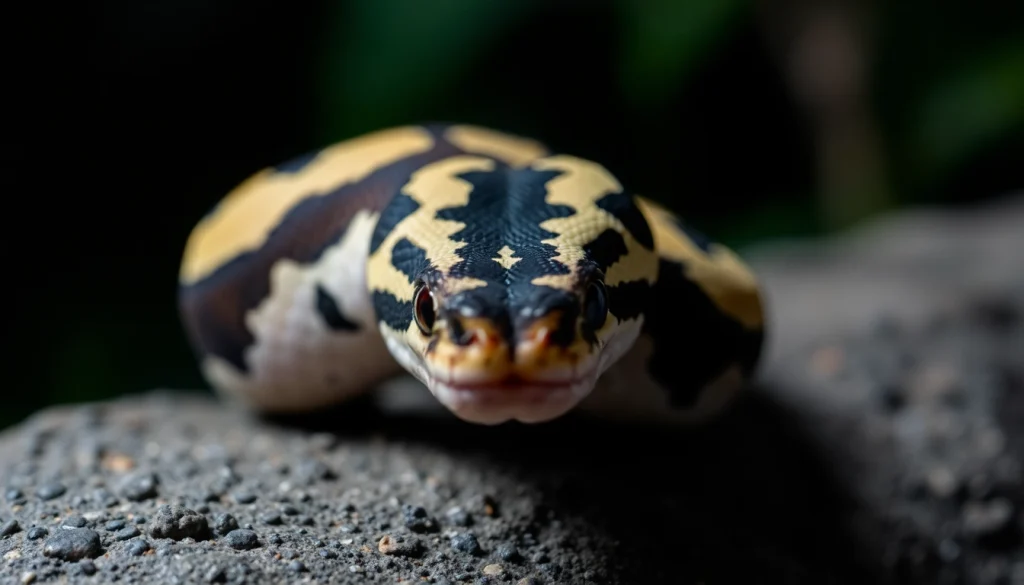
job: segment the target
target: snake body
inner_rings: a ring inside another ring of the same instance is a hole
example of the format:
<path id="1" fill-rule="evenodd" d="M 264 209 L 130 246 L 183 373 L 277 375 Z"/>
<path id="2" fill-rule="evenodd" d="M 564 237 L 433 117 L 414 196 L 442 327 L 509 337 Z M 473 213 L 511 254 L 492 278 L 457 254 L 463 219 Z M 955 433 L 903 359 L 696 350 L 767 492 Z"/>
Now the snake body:
<path id="1" fill-rule="evenodd" d="M 573 409 L 612 415 L 696 420 L 721 411 L 755 372 L 764 341 L 762 294 L 754 274 L 733 251 L 693 230 L 667 209 L 628 190 L 601 164 L 552 150 L 537 141 L 477 126 L 439 124 L 390 128 L 353 138 L 260 171 L 237 186 L 195 226 L 186 243 L 179 275 L 179 301 L 184 326 L 208 383 L 220 393 L 259 411 L 282 412 L 317 409 L 369 391 L 390 378 L 407 372 L 422 382 L 440 403 L 464 421 L 489 425 L 515 419 L 529 424 L 552 420 Z"/>

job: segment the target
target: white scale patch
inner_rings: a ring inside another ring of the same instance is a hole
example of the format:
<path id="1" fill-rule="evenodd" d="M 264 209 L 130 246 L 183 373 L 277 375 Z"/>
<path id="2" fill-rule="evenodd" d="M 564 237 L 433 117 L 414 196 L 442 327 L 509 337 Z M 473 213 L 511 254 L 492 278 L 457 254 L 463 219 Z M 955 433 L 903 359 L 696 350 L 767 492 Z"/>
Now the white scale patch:
<path id="1" fill-rule="evenodd" d="M 377 214 L 360 211 L 352 220 L 343 238 L 335 245 L 327 249 L 316 263 L 307 265 L 285 260 L 272 267 L 270 294 L 264 302 L 246 316 L 246 321 L 256 340 L 244 355 L 251 372 L 244 374 L 220 358 L 209 358 L 203 363 L 204 372 L 219 390 L 243 403 L 262 410 L 297 411 L 331 404 L 365 391 L 381 380 L 397 373 L 399 369 L 379 333 L 365 279 L 365 260 Z M 315 307 L 317 284 L 332 295 L 345 317 L 361 326 L 358 332 L 331 330 Z"/>

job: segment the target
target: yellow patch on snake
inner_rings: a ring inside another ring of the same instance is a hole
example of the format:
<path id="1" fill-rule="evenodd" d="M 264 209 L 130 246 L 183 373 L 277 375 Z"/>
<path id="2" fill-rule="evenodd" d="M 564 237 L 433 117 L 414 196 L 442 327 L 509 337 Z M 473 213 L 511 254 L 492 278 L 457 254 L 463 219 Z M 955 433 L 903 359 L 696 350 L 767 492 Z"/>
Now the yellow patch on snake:
<path id="1" fill-rule="evenodd" d="M 577 281 L 576 269 L 584 254 L 583 247 L 591 242 L 606 229 L 613 229 L 623 237 L 628 252 L 606 269 L 604 283 L 610 286 L 632 281 L 646 281 L 653 284 L 657 274 L 657 257 L 638 242 L 618 218 L 597 206 L 596 202 L 608 194 L 622 192 L 622 186 L 612 174 L 599 164 L 572 156 L 558 155 L 536 161 L 531 167 L 540 170 L 558 170 L 564 173 L 548 182 L 546 202 L 552 205 L 568 205 L 577 211 L 569 217 L 549 219 L 541 224 L 542 228 L 558 235 L 542 242 L 556 247 L 555 260 L 571 269 L 569 274 L 540 276 L 531 282 L 535 285 L 544 285 L 567 290 Z"/>
<path id="2" fill-rule="evenodd" d="M 475 126 L 461 125 L 448 128 L 444 136 L 452 144 L 466 151 L 489 155 L 504 161 L 513 166 L 524 166 L 546 154 L 547 148 L 540 143 L 530 139 L 514 136 Z"/>
<path id="3" fill-rule="evenodd" d="M 652 227 L 656 251 L 666 259 L 682 263 L 686 268 L 687 275 L 695 282 L 722 311 L 751 330 L 763 326 L 763 316 L 758 284 L 755 276 L 734 252 L 721 244 L 712 243 L 708 254 L 700 249 L 676 224 L 672 215 L 668 210 L 654 202 L 640 197 L 636 197 L 638 205 Z"/>
<path id="4" fill-rule="evenodd" d="M 276 410 L 296 410 L 324 405 L 360 392 L 368 385 L 395 371 L 397 367 L 378 335 L 371 302 L 365 288 L 365 276 L 363 264 L 352 259 L 365 257 L 376 218 L 376 213 L 361 211 L 354 216 L 341 240 L 326 250 L 314 264 L 302 265 L 290 260 L 281 260 L 272 267 L 270 292 L 260 305 L 246 314 L 246 326 L 253 332 L 254 341 L 244 354 L 250 372 L 243 374 L 221 358 L 209 357 L 201 364 L 205 374 L 218 389 L 258 407 Z M 316 286 L 322 287 L 340 304 L 346 317 L 360 325 L 359 332 L 334 332 L 326 325 L 316 308 Z"/>
<path id="5" fill-rule="evenodd" d="M 498 252 L 498 257 L 492 259 L 507 270 L 511 268 L 522 259 L 514 257 L 515 252 L 507 245 L 504 245 Z"/>
<path id="6" fill-rule="evenodd" d="M 446 159 L 424 166 L 413 175 L 402 191 L 420 205 L 415 211 L 400 221 L 385 238 L 375 253 L 368 259 L 369 289 L 390 292 L 402 301 L 411 301 L 414 290 L 413 284 L 408 277 L 393 265 L 391 259 L 394 246 L 404 238 L 424 250 L 431 265 L 444 273 L 463 260 L 456 252 L 468 243 L 453 241 L 452 236 L 463 229 L 466 224 L 458 221 L 437 219 L 436 215 L 439 209 L 467 205 L 474 185 L 456 175 L 472 171 L 491 171 L 496 166 L 492 159 L 466 155 Z M 487 285 L 483 280 L 469 278 L 447 279 L 445 291 L 449 294 Z"/>
<path id="7" fill-rule="evenodd" d="M 309 196 L 325 193 L 342 185 L 360 180 L 380 167 L 429 150 L 435 142 L 425 129 L 414 127 L 399 127 L 362 136 L 326 147 L 298 173 L 278 173 L 268 168 L 251 177 L 229 193 L 214 212 L 197 224 L 188 240 L 179 277 L 184 284 L 199 280 L 239 254 L 259 248 L 273 229 L 294 206 Z"/>

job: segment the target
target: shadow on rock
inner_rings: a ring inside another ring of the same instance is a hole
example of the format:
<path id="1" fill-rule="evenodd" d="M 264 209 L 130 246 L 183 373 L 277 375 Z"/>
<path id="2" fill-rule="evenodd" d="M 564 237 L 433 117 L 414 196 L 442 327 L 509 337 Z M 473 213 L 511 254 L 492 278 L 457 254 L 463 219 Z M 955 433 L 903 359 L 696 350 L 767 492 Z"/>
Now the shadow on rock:
<path id="1" fill-rule="evenodd" d="M 365 403 L 307 417 L 275 418 L 276 423 L 351 437 L 371 433 L 395 441 L 441 448 L 455 457 L 477 460 L 501 468 L 540 493 L 543 503 L 534 512 L 534 521 L 542 525 L 554 518 L 575 519 L 615 543 L 614 559 L 619 578 L 638 583 L 884 583 L 876 554 L 861 549 L 846 520 L 855 516 L 854 501 L 836 481 L 808 438 L 801 436 L 790 416 L 756 389 L 719 421 L 702 427 L 686 429 L 606 423 L 574 415 L 543 425 L 476 426 L 450 420 L 384 416 Z"/>

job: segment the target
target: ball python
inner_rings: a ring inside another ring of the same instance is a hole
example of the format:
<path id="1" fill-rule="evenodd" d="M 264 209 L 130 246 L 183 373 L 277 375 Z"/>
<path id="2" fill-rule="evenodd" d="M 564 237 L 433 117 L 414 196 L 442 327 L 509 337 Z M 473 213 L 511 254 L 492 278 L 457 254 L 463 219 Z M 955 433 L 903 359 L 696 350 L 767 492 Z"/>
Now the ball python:
<path id="1" fill-rule="evenodd" d="M 367 392 L 397 375 L 411 375 L 460 420 L 487 425 L 511 421 L 541 424 L 573 410 L 611 416 L 703 420 L 729 404 L 756 371 L 764 339 L 763 301 L 758 279 L 733 250 L 702 235 L 661 204 L 630 191 L 602 164 L 548 148 L 539 141 L 489 128 L 463 124 L 425 124 L 389 128 L 348 139 L 260 171 L 241 182 L 196 223 L 185 244 L 179 272 L 179 306 L 184 328 L 207 381 L 219 395 L 261 412 L 276 413 L 319 409 Z"/>

